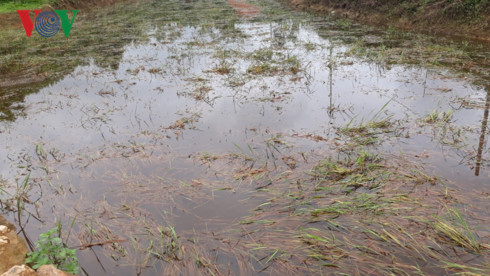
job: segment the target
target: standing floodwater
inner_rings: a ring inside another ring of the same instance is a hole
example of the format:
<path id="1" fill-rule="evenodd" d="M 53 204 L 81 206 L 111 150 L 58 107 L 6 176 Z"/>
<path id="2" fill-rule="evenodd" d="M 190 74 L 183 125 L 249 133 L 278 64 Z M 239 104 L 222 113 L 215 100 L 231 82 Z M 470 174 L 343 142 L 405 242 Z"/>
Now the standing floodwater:
<path id="1" fill-rule="evenodd" d="M 489 124 L 488 45 L 482 42 L 472 44 L 359 26 L 347 20 L 322 17 L 291 11 L 276 2 L 202 1 L 145 1 L 118 5 L 78 15 L 68 41 L 26 40 L 30 48 L 13 52 L 19 40 L 2 41 L 3 76 L 0 83 L 0 210 L 19 226 L 32 246 L 39 234 L 60 224 L 63 242 L 76 249 L 82 270 L 86 275 L 284 275 L 299 274 L 400 275 L 489 274 L 490 256 L 490 169 Z M 26 59 L 36 65 L 28 69 L 18 66 Z M 465 72 L 459 69 L 471 62 L 472 67 Z M 2 29 L 4 36 L 17 36 Z"/>

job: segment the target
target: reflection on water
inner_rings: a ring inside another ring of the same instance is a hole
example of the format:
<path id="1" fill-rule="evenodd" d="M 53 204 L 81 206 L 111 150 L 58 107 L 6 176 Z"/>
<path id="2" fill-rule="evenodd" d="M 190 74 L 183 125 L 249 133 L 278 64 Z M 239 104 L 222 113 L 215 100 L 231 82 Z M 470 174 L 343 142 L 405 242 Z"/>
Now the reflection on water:
<path id="1" fill-rule="evenodd" d="M 490 89 L 488 88 L 487 87 L 487 92 L 485 106 L 482 122 L 478 148 L 476 160 L 475 171 L 475 175 L 479 177 L 482 160 L 482 154 L 484 149 L 485 139 L 485 135 L 487 131 L 487 127 L 488 119 L 490 104 Z"/>

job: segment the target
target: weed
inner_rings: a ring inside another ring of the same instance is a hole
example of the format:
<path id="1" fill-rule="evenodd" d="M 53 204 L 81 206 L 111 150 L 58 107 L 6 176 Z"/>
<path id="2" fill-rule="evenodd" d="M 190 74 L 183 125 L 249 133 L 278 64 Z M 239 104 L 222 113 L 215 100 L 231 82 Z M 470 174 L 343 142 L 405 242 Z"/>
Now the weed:
<path id="1" fill-rule="evenodd" d="M 43 265 L 49 264 L 53 264 L 59 269 L 73 274 L 77 274 L 79 270 L 79 267 L 75 249 L 69 249 L 58 235 L 60 228 L 56 227 L 40 235 L 40 240 L 36 243 L 36 251 L 28 253 L 28 257 L 25 262 L 29 264 L 35 269 L 36 269 Z"/>
<path id="2" fill-rule="evenodd" d="M 163 228 L 158 226 L 158 231 L 159 241 L 155 244 L 150 237 L 150 244 L 147 249 L 150 254 L 156 258 L 165 260 L 168 259 L 179 260 L 180 243 L 177 235 L 173 227 L 167 227 Z"/>

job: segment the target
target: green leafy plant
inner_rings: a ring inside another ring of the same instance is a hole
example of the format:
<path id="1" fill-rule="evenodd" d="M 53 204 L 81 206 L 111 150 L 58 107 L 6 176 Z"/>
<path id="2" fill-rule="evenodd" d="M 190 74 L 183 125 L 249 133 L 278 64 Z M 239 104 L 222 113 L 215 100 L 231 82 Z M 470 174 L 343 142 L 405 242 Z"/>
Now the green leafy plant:
<path id="1" fill-rule="evenodd" d="M 75 249 L 69 249 L 63 242 L 61 238 L 57 235 L 59 228 L 56 227 L 40 235 L 40 240 L 36 243 L 36 251 L 28 253 L 28 258 L 26 259 L 26 263 L 30 264 L 34 270 L 45 264 L 53 264 L 59 269 L 73 274 L 77 274 L 79 269 L 78 259 L 77 258 Z"/>

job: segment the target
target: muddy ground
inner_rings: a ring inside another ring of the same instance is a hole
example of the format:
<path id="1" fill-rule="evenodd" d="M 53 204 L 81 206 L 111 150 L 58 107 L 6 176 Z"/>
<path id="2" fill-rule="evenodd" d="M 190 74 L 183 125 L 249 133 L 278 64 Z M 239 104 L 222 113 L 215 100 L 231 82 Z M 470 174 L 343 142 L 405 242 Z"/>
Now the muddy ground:
<path id="1" fill-rule="evenodd" d="M 48 40 L 38 36 L 28 37 L 14 28 L 1 30 L 0 125 L 0 211 L 19 227 L 32 249 L 39 234 L 60 224 L 63 242 L 77 250 L 82 275 L 271 275 L 283 274 L 382 275 L 485 275 L 489 273 L 490 149 L 488 145 L 490 100 L 489 45 L 484 41 L 463 40 L 364 26 L 344 18 L 328 17 L 291 10 L 286 4 L 274 1 L 146 1 L 117 4 L 79 15 L 68 40 L 60 35 Z"/>

